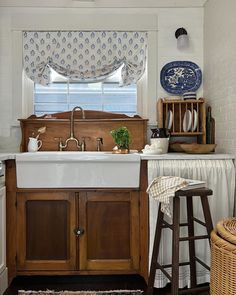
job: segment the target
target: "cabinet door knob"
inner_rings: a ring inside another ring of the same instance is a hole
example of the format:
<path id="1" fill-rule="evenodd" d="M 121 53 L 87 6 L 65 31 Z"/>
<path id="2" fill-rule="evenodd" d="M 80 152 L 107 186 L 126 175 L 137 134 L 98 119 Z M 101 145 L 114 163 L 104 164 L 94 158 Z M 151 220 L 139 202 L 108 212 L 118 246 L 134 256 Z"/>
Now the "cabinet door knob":
<path id="1" fill-rule="evenodd" d="M 84 229 L 76 228 L 78 229 L 74 229 L 74 232 L 76 236 L 80 236 L 84 234 Z"/>

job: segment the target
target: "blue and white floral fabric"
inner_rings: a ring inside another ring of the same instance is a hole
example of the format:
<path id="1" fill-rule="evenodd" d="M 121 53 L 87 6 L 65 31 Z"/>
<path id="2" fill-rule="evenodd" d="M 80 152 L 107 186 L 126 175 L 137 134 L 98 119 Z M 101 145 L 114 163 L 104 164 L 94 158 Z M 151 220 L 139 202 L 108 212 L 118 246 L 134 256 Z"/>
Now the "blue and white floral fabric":
<path id="1" fill-rule="evenodd" d="M 121 85 L 129 85 L 137 82 L 144 72 L 146 62 L 147 32 L 132 32 L 110 31 L 89 31 L 91 32 L 74 31 L 31 32 L 23 32 L 23 57 L 24 69 L 28 77 L 36 83 L 47 85 L 50 83 L 50 76 L 51 68 L 63 76 L 82 81 L 89 82 L 100 81 L 115 71 L 123 65 L 121 77 Z"/>

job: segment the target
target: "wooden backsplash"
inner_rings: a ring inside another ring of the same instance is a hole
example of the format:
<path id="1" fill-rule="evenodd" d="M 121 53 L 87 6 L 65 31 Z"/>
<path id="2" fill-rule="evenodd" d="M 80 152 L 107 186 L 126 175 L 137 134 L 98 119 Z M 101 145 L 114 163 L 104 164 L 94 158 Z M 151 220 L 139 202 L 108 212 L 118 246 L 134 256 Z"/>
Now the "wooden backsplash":
<path id="1" fill-rule="evenodd" d="M 95 138 L 99 137 L 103 138 L 102 150 L 110 152 L 115 145 L 112 137 L 110 133 L 111 130 L 122 126 L 126 126 L 130 132 L 132 141 L 129 149 L 135 149 L 140 151 L 145 145 L 147 141 L 147 119 L 143 119 L 139 116 L 129 117 L 125 115 L 96 111 L 91 111 L 85 110 L 85 119 L 82 120 L 81 111 L 76 111 L 74 114 L 74 136 L 81 141 L 84 136 L 86 144 L 86 151 L 96 151 L 97 142 Z M 41 117 L 31 116 L 27 119 L 19 119 L 21 126 L 22 135 L 21 148 L 21 152 L 26 152 L 29 138 L 31 136 L 36 137 L 37 131 L 40 127 L 46 126 L 46 133 L 39 135 L 43 143 L 40 151 L 55 151 L 59 150 L 59 137 L 63 142 L 70 137 L 70 118 L 71 112 L 65 112 L 63 113 L 57 113 L 50 115 L 45 115 Z M 77 149 L 74 142 L 70 142 L 67 149 L 68 150 L 72 151 Z"/>

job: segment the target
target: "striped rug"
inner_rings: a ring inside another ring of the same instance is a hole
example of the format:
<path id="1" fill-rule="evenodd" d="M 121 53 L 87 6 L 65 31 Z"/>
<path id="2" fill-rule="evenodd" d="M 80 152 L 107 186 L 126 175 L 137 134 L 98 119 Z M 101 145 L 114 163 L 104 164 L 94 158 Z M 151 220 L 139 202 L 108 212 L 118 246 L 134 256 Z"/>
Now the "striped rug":
<path id="1" fill-rule="evenodd" d="M 101 291 L 55 291 L 51 290 L 41 291 L 33 291 L 29 290 L 27 291 L 23 290 L 19 290 L 18 293 L 18 295 L 140 295 L 144 292 L 140 290 L 119 290 Z"/>

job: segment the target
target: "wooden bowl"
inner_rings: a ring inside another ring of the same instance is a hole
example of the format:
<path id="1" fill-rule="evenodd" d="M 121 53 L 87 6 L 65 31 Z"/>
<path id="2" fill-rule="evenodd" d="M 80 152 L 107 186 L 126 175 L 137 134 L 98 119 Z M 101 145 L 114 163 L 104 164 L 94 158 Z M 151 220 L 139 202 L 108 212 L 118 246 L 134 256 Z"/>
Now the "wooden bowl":
<path id="1" fill-rule="evenodd" d="M 181 147 L 181 143 L 170 143 L 169 147 L 169 151 L 172 152 L 183 152 L 183 149 Z"/>
<path id="2" fill-rule="evenodd" d="M 195 144 L 180 144 L 180 148 L 184 151 L 183 152 L 194 154 L 205 154 L 213 152 L 216 146 L 216 144 L 199 144 L 193 143 Z"/>

